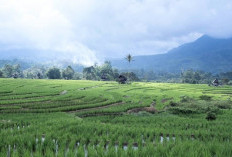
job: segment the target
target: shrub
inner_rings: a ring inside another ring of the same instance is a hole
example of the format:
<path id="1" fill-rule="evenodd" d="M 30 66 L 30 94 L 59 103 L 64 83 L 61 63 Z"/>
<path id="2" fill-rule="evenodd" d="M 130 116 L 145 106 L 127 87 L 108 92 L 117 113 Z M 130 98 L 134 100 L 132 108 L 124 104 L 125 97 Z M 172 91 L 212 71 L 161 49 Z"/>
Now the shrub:
<path id="1" fill-rule="evenodd" d="M 216 106 L 220 109 L 231 109 L 231 101 L 219 101 L 215 103 L 215 107 Z"/>
<path id="2" fill-rule="evenodd" d="M 59 69 L 54 67 L 54 68 L 49 69 L 47 73 L 48 78 L 51 79 L 60 79 L 61 77 L 61 73 Z"/>
<path id="3" fill-rule="evenodd" d="M 173 107 L 180 105 L 179 104 L 175 102 L 171 101 L 170 101 L 169 105 Z"/>
<path id="4" fill-rule="evenodd" d="M 3 76 L 3 73 L 0 69 L 0 78 L 4 77 Z"/>
<path id="5" fill-rule="evenodd" d="M 176 114 L 191 114 L 196 113 L 198 112 L 194 109 L 187 108 L 181 107 L 173 107 L 168 109 L 171 113 Z"/>
<path id="6" fill-rule="evenodd" d="M 208 121 L 212 120 L 216 120 L 216 114 L 214 112 L 210 111 L 209 111 L 206 116 L 206 118 Z"/>
<path id="7" fill-rule="evenodd" d="M 199 98 L 202 100 L 209 101 L 212 99 L 212 96 L 205 95 L 201 95 Z"/>
<path id="8" fill-rule="evenodd" d="M 190 102 L 194 100 L 188 96 L 187 96 L 183 95 L 185 96 L 180 96 L 181 100 L 179 101 L 183 103 L 184 102 Z"/>

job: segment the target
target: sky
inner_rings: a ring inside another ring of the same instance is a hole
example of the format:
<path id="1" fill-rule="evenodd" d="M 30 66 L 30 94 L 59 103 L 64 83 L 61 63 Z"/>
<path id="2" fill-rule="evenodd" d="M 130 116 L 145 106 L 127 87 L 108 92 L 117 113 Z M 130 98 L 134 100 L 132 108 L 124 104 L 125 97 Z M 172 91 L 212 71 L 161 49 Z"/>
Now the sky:
<path id="1" fill-rule="evenodd" d="M 205 34 L 218 38 L 225 38 L 232 37 L 232 0 L 0 0 L 0 49 L 15 50 L 21 50 L 28 49 L 43 53 L 46 53 L 42 55 L 49 55 L 58 57 L 68 59 L 75 63 L 79 63 L 85 65 L 89 65 L 109 59 L 114 58 L 124 58 L 127 54 L 138 55 L 147 55 L 165 53 L 169 50 L 185 43 L 193 41 Z M 25 52 L 30 54 L 30 51 Z"/>

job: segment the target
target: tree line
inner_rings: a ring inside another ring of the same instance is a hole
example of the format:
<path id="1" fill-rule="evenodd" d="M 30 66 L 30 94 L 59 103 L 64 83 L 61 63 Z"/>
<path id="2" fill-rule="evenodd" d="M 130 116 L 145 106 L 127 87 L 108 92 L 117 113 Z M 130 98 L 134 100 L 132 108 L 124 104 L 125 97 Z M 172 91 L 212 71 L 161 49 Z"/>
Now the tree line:
<path id="1" fill-rule="evenodd" d="M 74 70 L 70 65 L 64 68 L 53 67 L 37 66 L 33 66 L 22 71 L 20 64 L 13 65 L 9 64 L 5 64 L 0 70 L 0 78 L 16 78 L 39 79 L 57 79 L 78 80 L 82 79 L 89 80 L 118 81 L 120 74 L 126 77 L 128 81 L 145 81 L 166 82 L 179 83 L 202 84 L 210 84 L 215 78 L 219 79 L 221 84 L 227 84 L 232 85 L 232 71 L 230 72 L 221 73 L 217 74 L 213 74 L 208 72 L 200 71 L 189 70 L 183 71 L 180 74 L 176 73 L 167 73 L 163 72 L 155 73 L 154 71 L 138 70 L 130 70 L 130 73 L 126 70 L 119 70 L 113 67 L 109 61 L 105 61 L 102 65 L 95 64 L 95 65 L 83 68 L 83 72 L 78 72 Z"/>
<path id="2" fill-rule="evenodd" d="M 88 67 L 84 68 L 82 73 L 78 72 L 77 72 L 70 66 L 65 67 L 67 68 L 50 67 L 40 66 L 33 66 L 27 69 L 23 70 L 21 70 L 21 66 L 19 64 L 13 65 L 9 64 L 5 64 L 0 70 L 0 78 L 17 78 L 38 79 L 56 79 L 77 80 L 83 79 L 88 80 L 96 80 L 101 81 L 99 80 L 108 81 L 118 81 L 119 75 L 123 75 L 128 78 L 126 79 L 129 81 L 140 81 L 136 74 L 132 72 L 119 72 L 118 69 L 112 67 L 111 63 L 109 61 L 105 61 L 104 64 L 100 65 L 95 64 L 95 65 Z"/>

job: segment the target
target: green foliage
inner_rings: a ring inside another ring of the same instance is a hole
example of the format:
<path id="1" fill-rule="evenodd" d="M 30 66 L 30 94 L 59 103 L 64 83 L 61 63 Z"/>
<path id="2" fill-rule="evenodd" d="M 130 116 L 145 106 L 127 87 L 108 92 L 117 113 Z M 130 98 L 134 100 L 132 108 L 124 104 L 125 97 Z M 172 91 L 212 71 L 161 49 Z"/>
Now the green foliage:
<path id="1" fill-rule="evenodd" d="M 199 98 L 202 100 L 209 101 L 212 99 L 212 96 L 205 95 L 201 95 Z"/>
<path id="2" fill-rule="evenodd" d="M 69 66 L 64 70 L 62 72 L 62 77 L 65 79 L 69 79 L 67 80 L 73 79 L 75 72 L 71 66 Z"/>
<path id="3" fill-rule="evenodd" d="M 54 67 L 50 69 L 49 69 L 47 73 L 47 77 L 50 79 L 60 79 L 61 77 L 61 73 L 59 69 Z"/>
<path id="4" fill-rule="evenodd" d="M 206 119 L 209 120 L 207 121 L 216 120 L 216 113 L 212 112 L 214 111 L 210 111 L 208 113 L 207 111 Z"/>
<path id="5" fill-rule="evenodd" d="M 3 70 L 2 70 L 4 74 L 5 77 L 9 78 L 13 76 L 13 66 L 8 64 L 6 64 L 5 66 L 4 64 Z"/>
<path id="6" fill-rule="evenodd" d="M 91 67 L 87 67 L 83 69 L 83 78 L 85 78 L 87 80 L 96 80 L 100 79 L 98 78 L 96 69 L 92 66 Z"/>
<path id="7" fill-rule="evenodd" d="M 182 98 L 180 102 L 179 103 L 171 101 L 167 107 L 167 110 L 171 112 L 171 113 L 178 114 L 195 114 L 212 112 L 216 114 L 219 113 L 220 109 L 229 109 L 232 107 L 232 103 L 229 101 L 220 101 L 218 100 L 214 101 L 209 101 L 209 100 L 208 96 L 207 98 L 203 97 L 204 100 L 196 100 L 192 99 L 188 100 L 184 99 L 185 100 L 184 102 Z M 211 100 L 211 96 L 210 99 Z"/>
<path id="8" fill-rule="evenodd" d="M 223 78 L 222 81 L 222 83 L 228 85 L 228 84 L 230 80 L 227 78 Z"/>
<path id="9" fill-rule="evenodd" d="M 5 77 L 3 75 L 3 73 L 0 69 L 0 78 L 1 78 Z"/>
<path id="10" fill-rule="evenodd" d="M 193 98 L 188 97 L 190 96 L 182 95 L 184 96 L 180 96 L 180 102 L 184 103 L 185 102 L 192 102 L 193 100 Z"/>
<path id="11" fill-rule="evenodd" d="M 30 79 L 41 79 L 46 78 L 46 71 L 47 71 L 45 67 L 41 66 L 33 66 L 23 71 L 24 77 Z"/>
<path id="12" fill-rule="evenodd" d="M 73 78 L 75 80 L 80 80 L 82 78 L 82 74 L 77 72 L 75 72 Z"/>
<path id="13" fill-rule="evenodd" d="M 123 72 L 125 73 L 121 73 L 121 75 L 125 76 L 128 80 L 129 81 L 140 81 L 138 77 L 137 77 L 135 73 L 131 72 Z"/>
<path id="14" fill-rule="evenodd" d="M 117 69 L 113 69 L 110 62 L 106 60 L 104 64 L 100 66 L 96 65 L 95 66 L 87 67 L 83 69 L 83 78 L 85 78 L 87 80 L 96 80 L 109 81 L 113 81 L 117 79 L 119 75 L 119 73 Z"/>
<path id="15" fill-rule="evenodd" d="M 21 66 L 18 64 L 15 65 L 5 64 L 2 70 L 4 76 L 8 78 L 14 77 L 18 76 L 16 77 L 23 77 L 22 71 L 21 70 Z"/>
<path id="16" fill-rule="evenodd" d="M 198 71 L 189 70 L 182 72 L 181 75 L 182 82 L 185 83 L 195 84 L 204 83 L 209 83 L 212 78 L 212 74 L 210 73 L 205 72 L 201 71 Z"/>
<path id="17" fill-rule="evenodd" d="M 179 105 L 178 103 L 171 101 L 169 104 L 170 106 L 175 107 Z"/>

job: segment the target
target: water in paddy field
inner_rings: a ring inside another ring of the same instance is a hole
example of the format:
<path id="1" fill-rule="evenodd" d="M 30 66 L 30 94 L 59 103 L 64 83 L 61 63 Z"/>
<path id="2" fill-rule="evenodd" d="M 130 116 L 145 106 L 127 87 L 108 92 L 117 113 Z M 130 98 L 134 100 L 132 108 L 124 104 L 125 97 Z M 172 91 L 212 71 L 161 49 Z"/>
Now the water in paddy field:
<path id="1" fill-rule="evenodd" d="M 45 140 L 45 137 L 43 137 L 41 138 L 42 144 Z"/>
<path id="2" fill-rule="evenodd" d="M 125 144 L 123 147 L 124 150 L 127 150 L 128 148 L 127 144 L 126 146 Z"/>
<path id="3" fill-rule="evenodd" d="M 85 157 L 88 157 L 88 151 L 86 147 L 86 145 L 84 145 L 84 147 Z"/>
<path id="4" fill-rule="evenodd" d="M 168 137 L 164 137 L 163 135 L 159 136 L 158 136 L 160 144 L 161 142 L 162 144 L 165 140 L 166 138 L 166 141 L 170 141 L 171 140 L 175 141 L 176 137 L 173 135 L 172 137 L 166 136 Z M 58 141 L 54 139 L 52 141 L 55 145 L 55 149 L 54 147 L 55 152 L 54 152 L 56 157 L 63 152 L 59 152 Z M 85 157 L 89 156 L 88 155 L 88 147 L 85 143 L 83 146 Z M 10 144 L 7 149 L 7 157 L 11 157 L 11 150 L 13 147 L 12 148 Z M 134 150 L 138 150 L 139 147 L 137 143 L 133 143 L 135 144 L 132 144 L 132 149 Z M 104 145 L 105 151 L 106 154 L 109 149 L 109 145 L 108 143 Z M 76 155 L 78 151 L 78 147 L 81 145 L 80 142 L 77 142 L 75 147 L 76 151 Z M 124 145 L 122 147 L 124 151 L 127 151 L 129 147 L 128 148 L 128 144 L 122 144 Z M 64 156 L 68 156 L 69 150 L 69 148 L 66 148 L 64 154 Z M 41 139 L 41 143 L 44 143 L 45 139 L 45 135 L 42 135 Z M 116 153 L 118 150 L 119 146 L 120 145 L 116 144 L 114 146 Z M 142 136 L 142 140 L 143 144 L 146 144 L 143 134 Z M 36 144 L 38 144 L 39 140 L 38 138 L 35 138 Z M 98 144 L 92 146 L 95 148 L 99 146 L 99 144 Z M 15 145 L 14 146 L 14 150 L 16 150 Z M 141 147 L 145 147 L 147 146 L 143 146 Z M 32 151 L 31 153 L 33 153 Z"/>
<path id="5" fill-rule="evenodd" d="M 11 144 L 10 146 L 9 144 L 8 149 L 7 157 L 11 157 Z"/>
<path id="6" fill-rule="evenodd" d="M 118 147 L 119 147 L 116 143 L 115 147 L 116 153 L 118 151 Z"/>
<path id="7" fill-rule="evenodd" d="M 138 150 L 138 145 L 136 144 L 135 146 L 135 143 L 132 147 L 133 150 Z"/>
<path id="8" fill-rule="evenodd" d="M 164 140 L 163 136 L 160 136 L 160 141 L 162 144 Z"/>

